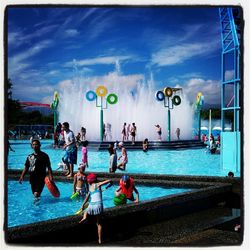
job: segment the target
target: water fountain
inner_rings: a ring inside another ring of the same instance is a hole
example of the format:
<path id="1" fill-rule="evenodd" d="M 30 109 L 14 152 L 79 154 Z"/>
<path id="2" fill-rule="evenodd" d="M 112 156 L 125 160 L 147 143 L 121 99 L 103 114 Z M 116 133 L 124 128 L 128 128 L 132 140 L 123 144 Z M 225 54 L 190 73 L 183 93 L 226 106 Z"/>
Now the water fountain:
<path id="1" fill-rule="evenodd" d="M 159 124 L 162 128 L 162 133 L 163 140 L 167 140 L 167 112 L 163 105 L 155 100 L 155 93 L 157 89 L 153 80 L 143 80 L 143 78 L 134 81 L 134 84 L 126 84 L 127 78 L 117 72 L 113 72 L 109 74 L 108 80 L 104 78 L 104 82 L 100 82 L 96 79 L 79 77 L 66 82 L 59 91 L 60 101 L 58 108 L 60 122 L 69 121 L 70 127 L 76 134 L 83 125 L 87 130 L 86 136 L 88 140 L 100 140 L 100 120 L 99 109 L 92 103 L 86 100 L 85 94 L 90 90 L 95 90 L 98 86 L 103 85 L 108 88 L 108 93 L 116 93 L 118 96 L 118 102 L 114 105 L 110 105 L 108 109 L 104 110 L 104 115 L 103 119 L 105 124 L 110 123 L 112 126 L 111 130 L 112 136 L 112 140 L 121 140 L 121 134 L 122 126 L 125 121 L 128 124 L 135 122 L 137 129 L 137 133 L 136 140 L 143 140 L 147 138 L 150 140 L 156 140 L 157 136 L 155 128 L 155 124 Z M 184 89 L 181 95 L 182 100 L 181 105 L 177 106 L 171 114 L 171 136 L 172 140 L 177 140 L 175 132 L 178 126 L 181 131 L 181 139 L 192 139 L 193 114 L 193 110 L 192 106 L 186 98 Z"/>

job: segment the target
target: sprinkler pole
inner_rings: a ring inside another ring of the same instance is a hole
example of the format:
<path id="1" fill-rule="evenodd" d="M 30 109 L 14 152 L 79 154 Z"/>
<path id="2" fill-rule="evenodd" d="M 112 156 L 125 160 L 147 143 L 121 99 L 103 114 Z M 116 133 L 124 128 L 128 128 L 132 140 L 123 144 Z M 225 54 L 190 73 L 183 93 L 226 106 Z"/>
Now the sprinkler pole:
<path id="1" fill-rule="evenodd" d="M 168 141 L 171 141 L 171 127 L 170 114 L 170 109 L 168 109 Z"/>
<path id="2" fill-rule="evenodd" d="M 101 106 L 100 113 L 100 140 L 102 143 L 103 139 L 103 110 Z"/>

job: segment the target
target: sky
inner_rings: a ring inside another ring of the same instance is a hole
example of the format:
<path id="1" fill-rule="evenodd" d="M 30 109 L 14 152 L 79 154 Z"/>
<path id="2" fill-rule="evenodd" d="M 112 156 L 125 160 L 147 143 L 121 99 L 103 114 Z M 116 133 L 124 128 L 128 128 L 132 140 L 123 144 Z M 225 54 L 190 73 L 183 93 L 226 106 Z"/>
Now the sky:
<path id="1" fill-rule="evenodd" d="M 78 78 L 96 82 L 100 81 L 104 86 L 116 74 L 118 83 L 121 87 L 132 86 L 139 84 L 146 84 L 149 80 L 154 82 L 155 89 L 158 90 L 168 86 L 173 87 L 180 86 L 192 103 L 199 91 L 203 93 L 206 104 L 220 104 L 221 39 L 218 7 L 134 7 L 88 7 L 84 6 L 52 7 L 7 7 L 5 18 L 7 18 L 7 42 L 8 46 L 7 55 L 8 78 L 12 79 L 13 87 L 13 98 L 22 101 L 33 101 L 45 103 L 51 103 L 54 91 L 66 87 L 65 82 Z"/>

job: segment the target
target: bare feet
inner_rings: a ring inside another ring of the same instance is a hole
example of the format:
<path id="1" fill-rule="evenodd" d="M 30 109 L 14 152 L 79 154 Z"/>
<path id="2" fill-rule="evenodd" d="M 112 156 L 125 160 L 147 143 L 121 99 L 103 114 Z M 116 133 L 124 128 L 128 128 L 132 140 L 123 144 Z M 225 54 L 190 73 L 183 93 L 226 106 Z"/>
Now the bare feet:
<path id="1" fill-rule="evenodd" d="M 70 178 L 74 176 L 71 174 L 69 174 L 65 177 Z"/>

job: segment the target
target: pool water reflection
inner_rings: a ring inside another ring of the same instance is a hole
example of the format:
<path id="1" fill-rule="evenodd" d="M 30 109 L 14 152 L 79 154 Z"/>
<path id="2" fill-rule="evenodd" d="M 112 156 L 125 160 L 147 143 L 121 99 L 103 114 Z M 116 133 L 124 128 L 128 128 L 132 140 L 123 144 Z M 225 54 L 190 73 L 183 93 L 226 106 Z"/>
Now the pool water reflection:
<path id="1" fill-rule="evenodd" d="M 125 173 L 159 174 L 188 175 L 215 176 L 227 176 L 228 170 L 220 168 L 220 155 L 215 154 L 213 155 L 207 152 L 205 148 L 200 149 L 170 150 L 150 150 L 146 153 L 141 150 L 128 151 L 128 162 Z M 27 155 L 33 152 L 28 141 L 11 141 L 11 145 L 15 152 L 9 152 L 8 165 L 8 169 L 23 169 L 23 168 Z M 107 151 L 93 151 L 89 150 L 88 153 L 89 167 L 85 171 L 102 172 L 108 172 L 109 154 Z M 41 149 L 49 155 L 53 170 L 57 169 L 59 163 L 64 154 L 63 149 L 55 149 L 51 148 L 52 140 L 43 140 Z M 81 152 L 79 149 L 78 154 L 78 165 L 81 160 Z M 240 173 L 235 173 L 235 176 L 240 176 Z M 122 152 L 117 151 L 118 157 Z M 117 170 L 118 173 L 123 171 Z M 75 165 L 75 170 L 77 169 Z"/>
<path id="2" fill-rule="evenodd" d="M 17 180 L 8 180 L 8 227 L 27 224 L 72 215 L 81 208 L 82 201 L 71 201 L 69 197 L 72 195 L 73 187 L 73 183 L 56 182 L 61 194 L 60 198 L 54 198 L 49 192 L 45 186 L 39 203 L 34 203 L 34 199 L 30 189 L 30 185 L 28 181 L 24 181 L 23 184 L 19 184 Z M 140 195 L 140 201 L 143 201 L 161 197 L 163 196 L 181 193 L 192 190 L 191 189 L 181 188 L 165 188 L 157 186 L 148 186 L 136 185 Z M 103 194 L 104 208 L 114 207 L 113 201 L 115 188 L 119 187 L 115 184 L 108 189 L 103 188 Z"/>

